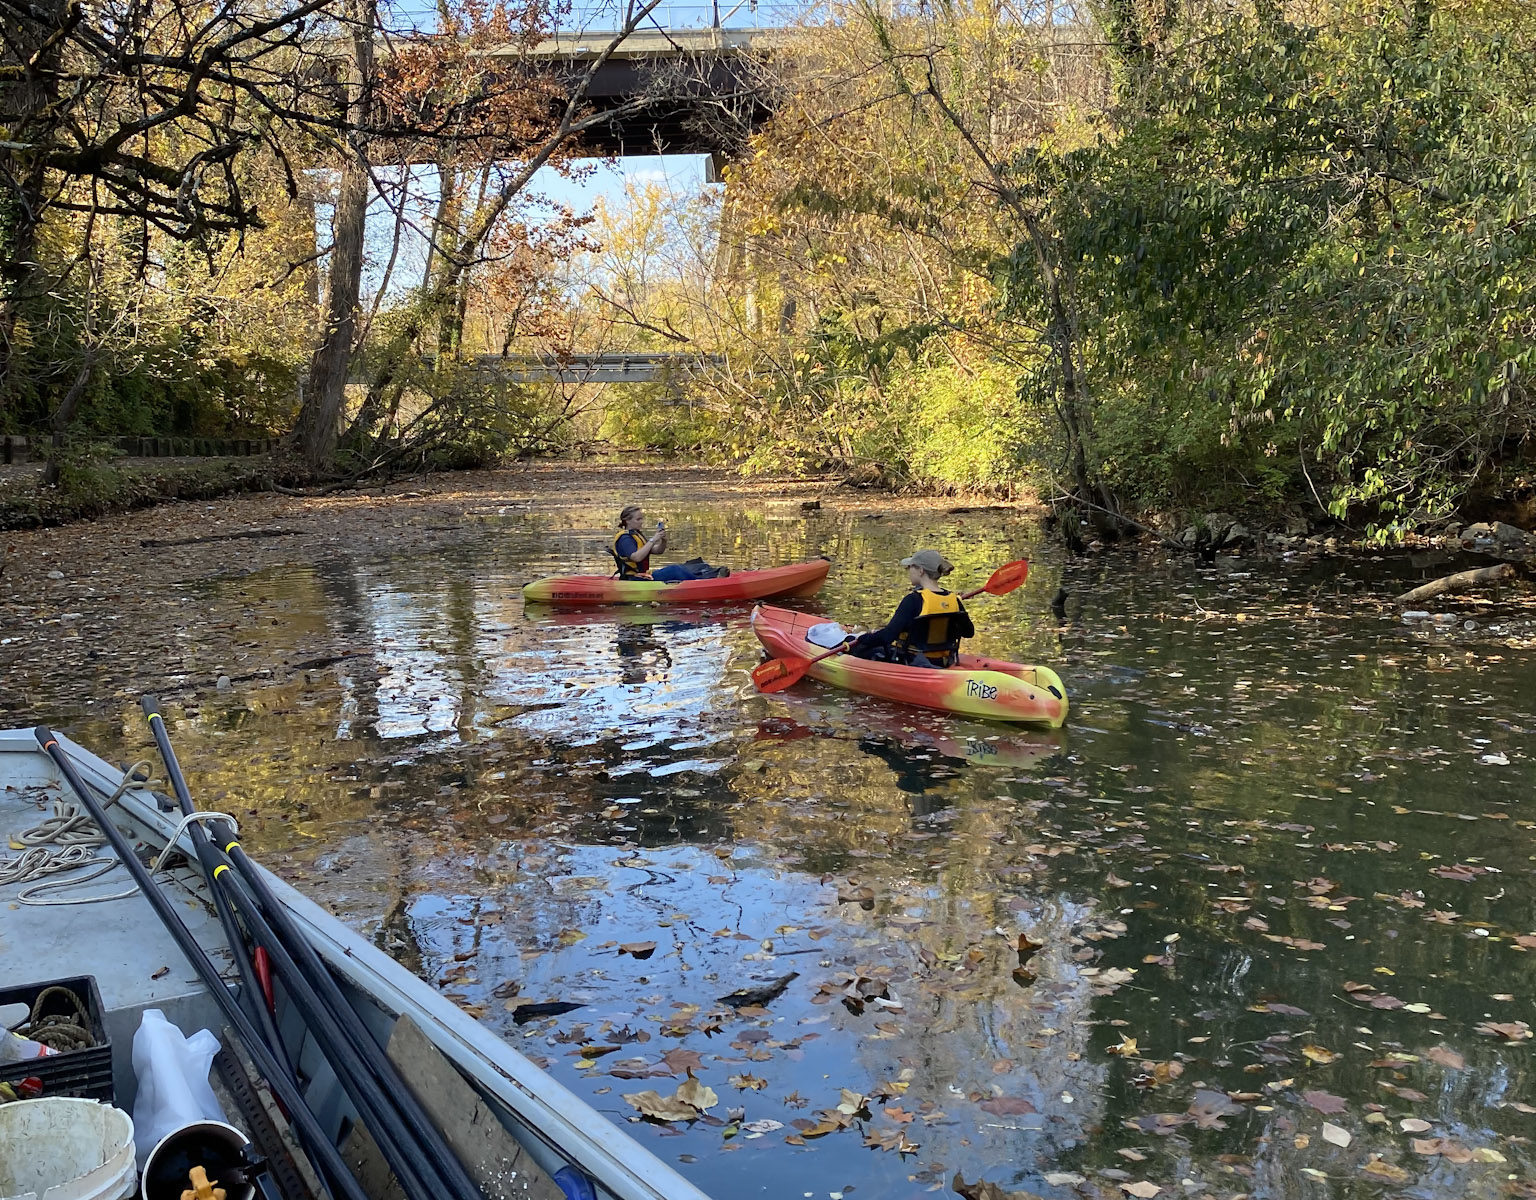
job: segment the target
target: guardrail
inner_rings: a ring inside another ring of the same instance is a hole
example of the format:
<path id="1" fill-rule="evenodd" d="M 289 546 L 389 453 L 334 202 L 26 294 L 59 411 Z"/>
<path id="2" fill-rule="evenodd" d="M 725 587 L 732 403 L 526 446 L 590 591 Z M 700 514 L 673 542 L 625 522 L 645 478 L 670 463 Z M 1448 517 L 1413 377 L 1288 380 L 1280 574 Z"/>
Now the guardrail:
<path id="1" fill-rule="evenodd" d="M 724 360 L 722 356 L 708 354 L 621 352 L 564 357 L 554 356 L 482 356 L 474 360 L 474 367 L 516 383 L 555 380 L 574 383 L 652 382 L 674 377 L 690 370 L 720 365 Z"/>
<path id="2" fill-rule="evenodd" d="M 128 457 L 145 458 L 174 457 L 241 457 L 268 454 L 278 445 L 276 439 L 125 436 L 114 438 L 82 438 L 81 441 L 107 445 Z M 2 435 L 0 439 L 0 465 L 44 460 L 51 439 L 46 436 Z"/>
<path id="3" fill-rule="evenodd" d="M 670 0 L 663 0 L 640 25 L 640 30 L 658 28 L 663 30 L 714 29 L 773 29 L 798 24 L 818 8 L 819 4 L 783 2 L 779 0 L 688 0 L 675 3 Z"/>

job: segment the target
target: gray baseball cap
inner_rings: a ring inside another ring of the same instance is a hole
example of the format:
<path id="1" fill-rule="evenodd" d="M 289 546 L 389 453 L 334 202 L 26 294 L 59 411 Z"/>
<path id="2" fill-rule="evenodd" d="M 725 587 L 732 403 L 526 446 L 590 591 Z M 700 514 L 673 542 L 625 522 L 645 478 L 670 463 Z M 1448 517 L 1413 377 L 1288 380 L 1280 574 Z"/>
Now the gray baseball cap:
<path id="1" fill-rule="evenodd" d="M 900 561 L 900 566 L 906 568 L 915 566 L 923 570 L 931 576 L 936 577 L 953 570 L 953 565 L 939 551 L 925 548 Z"/>

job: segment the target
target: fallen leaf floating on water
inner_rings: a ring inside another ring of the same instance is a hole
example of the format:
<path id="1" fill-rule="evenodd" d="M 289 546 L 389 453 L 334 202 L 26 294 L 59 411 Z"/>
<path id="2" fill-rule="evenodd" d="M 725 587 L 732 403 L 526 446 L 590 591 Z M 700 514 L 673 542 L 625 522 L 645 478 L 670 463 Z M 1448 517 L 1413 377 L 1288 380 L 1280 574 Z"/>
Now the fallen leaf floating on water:
<path id="1" fill-rule="evenodd" d="M 652 941 L 620 944 L 619 949 L 620 953 L 628 954 L 637 959 L 648 959 L 656 949 L 657 942 Z"/>
<path id="2" fill-rule="evenodd" d="M 951 1189 L 965 1200 L 1039 1200 L 1033 1193 L 1009 1191 L 994 1182 L 981 1180 L 969 1183 L 964 1180 L 962 1175 L 958 1170 L 952 1181 Z"/>
<path id="3" fill-rule="evenodd" d="M 719 1102 L 719 1097 L 713 1090 L 699 1081 L 690 1073 L 684 1082 L 678 1088 L 675 1094 L 676 1098 L 700 1111 L 706 1111 Z"/>
<path id="4" fill-rule="evenodd" d="M 1347 1108 L 1347 1102 L 1342 1098 L 1322 1090 L 1306 1090 L 1301 1093 L 1301 1097 L 1304 1102 L 1317 1111 L 1326 1115 L 1333 1115 L 1345 1112 Z"/>
<path id="5" fill-rule="evenodd" d="M 977 1106 L 983 1110 L 995 1116 L 1008 1116 L 1032 1114 L 1037 1112 L 1035 1105 L 1024 1097 L 1004 1096 L 993 1097 L 982 1101 Z"/>
<path id="6" fill-rule="evenodd" d="M 1352 1140 L 1352 1135 L 1346 1130 L 1341 1127 L 1330 1122 L 1324 1122 L 1322 1126 L 1322 1135 L 1324 1140 L 1341 1148 L 1347 1148 Z"/>
<path id="7" fill-rule="evenodd" d="M 1158 1185 L 1144 1180 L 1131 1183 L 1124 1183 L 1120 1185 L 1122 1191 L 1141 1200 L 1150 1200 L 1161 1193 L 1163 1189 Z"/>
<path id="8" fill-rule="evenodd" d="M 1184 1064 L 1176 1060 L 1159 1062 L 1144 1061 L 1140 1063 L 1141 1072 L 1132 1078 L 1132 1083 L 1143 1088 L 1153 1088 L 1168 1084 L 1181 1077 L 1185 1070 Z"/>
<path id="9" fill-rule="evenodd" d="M 1198 1089 L 1188 1109 L 1188 1115 L 1200 1129 L 1223 1129 L 1227 1127 L 1222 1118 L 1235 1115 L 1244 1111 L 1242 1107 L 1234 1102 L 1224 1093 L 1208 1089 Z"/>
<path id="10" fill-rule="evenodd" d="M 799 972 L 791 972 L 759 987 L 743 989 L 718 998 L 720 1002 L 735 1008 L 766 1005 L 781 994 L 794 979 L 798 978 Z"/>
<path id="11" fill-rule="evenodd" d="M 549 1016 L 558 1016 L 585 1007 L 585 1004 L 570 1002 L 545 1002 L 541 1003 L 527 1002 L 527 998 L 515 997 L 504 1004 L 511 1013 L 515 1022 L 520 1025 L 532 1020 Z"/>
<path id="12" fill-rule="evenodd" d="M 1427 1139 L 1413 1138 L 1410 1143 L 1411 1147 L 1416 1153 L 1429 1157 L 1440 1156 L 1453 1163 L 1464 1164 L 1473 1161 L 1473 1153 L 1471 1149 L 1453 1139 L 1443 1138 L 1431 1138 Z"/>
<path id="13" fill-rule="evenodd" d="M 1309 1044 L 1301 1046 L 1301 1052 L 1309 1061 L 1321 1065 L 1326 1065 L 1337 1061 L 1343 1056 L 1338 1053 L 1330 1051 L 1323 1047 Z"/>
<path id="14" fill-rule="evenodd" d="M 641 1058 L 632 1058 L 613 1063 L 609 1068 L 607 1074 L 612 1077 L 622 1079 L 637 1079 L 676 1076 L 676 1072 L 663 1063 L 651 1063 Z"/>
<path id="15" fill-rule="evenodd" d="M 1265 938 L 1270 941 L 1303 951 L 1323 950 L 1327 948 L 1326 944 L 1305 939 L 1271 934 L 1263 934 Z"/>
<path id="16" fill-rule="evenodd" d="M 663 1097 L 652 1089 L 641 1092 L 623 1095 L 623 1099 L 645 1117 L 664 1122 L 695 1120 L 700 1114 L 699 1110 L 674 1095 Z"/>
<path id="17" fill-rule="evenodd" d="M 898 1127 L 893 1129 L 871 1129 L 867 1131 L 863 1143 L 865 1147 L 907 1154 L 915 1152 L 920 1148 L 918 1144 L 909 1140 L 906 1131 L 902 1128 Z"/>
<path id="18" fill-rule="evenodd" d="M 1116 1044 L 1106 1047 L 1106 1053 L 1128 1057 L 1138 1054 L 1137 1038 L 1122 1036 L 1122 1040 Z"/>
<path id="19" fill-rule="evenodd" d="M 1490 872 L 1491 868 L 1469 864 L 1458 863 L 1439 866 L 1430 869 L 1430 873 L 1444 879 L 1462 882 L 1470 882 L 1479 876 Z"/>
<path id="20" fill-rule="evenodd" d="M 856 903 L 867 911 L 873 910 L 875 894 L 872 888 L 868 886 L 857 886 L 848 884 L 839 886 L 837 892 L 837 899 L 839 903 Z"/>
<path id="21" fill-rule="evenodd" d="M 1399 1123 L 1399 1127 L 1402 1132 L 1414 1134 L 1428 1132 L 1432 1127 L 1430 1122 L 1419 1118 L 1404 1118 Z"/>
<path id="22" fill-rule="evenodd" d="M 705 1069 L 699 1051 L 676 1046 L 662 1055 L 662 1063 L 674 1074 L 682 1073 L 687 1074 Z"/>
<path id="23" fill-rule="evenodd" d="M 1362 1173 L 1377 1179 L 1396 1184 L 1407 1183 L 1412 1177 L 1410 1173 L 1402 1168 L 1387 1162 L 1376 1156 L 1372 1156 L 1360 1169 Z"/>
<path id="24" fill-rule="evenodd" d="M 1532 1037 L 1531 1027 L 1522 1021 L 1508 1022 L 1490 1022 L 1484 1021 L 1474 1027 L 1477 1032 L 1507 1040 L 1516 1041 L 1528 1039 Z"/>
<path id="25" fill-rule="evenodd" d="M 1424 1052 L 1426 1057 L 1449 1070 L 1462 1070 L 1465 1066 L 1465 1059 L 1462 1054 L 1444 1045 L 1439 1045 Z"/>

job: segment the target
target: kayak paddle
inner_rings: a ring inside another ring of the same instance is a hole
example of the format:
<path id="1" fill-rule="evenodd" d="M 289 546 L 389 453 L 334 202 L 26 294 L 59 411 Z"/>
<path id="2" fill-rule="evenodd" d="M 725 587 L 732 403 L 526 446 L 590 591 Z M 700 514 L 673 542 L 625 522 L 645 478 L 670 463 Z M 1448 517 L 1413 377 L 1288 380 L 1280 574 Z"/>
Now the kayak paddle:
<path id="1" fill-rule="evenodd" d="M 961 599 L 968 599 L 984 593 L 995 595 L 1004 595 L 1026 582 L 1029 570 L 1028 560 L 1017 560 L 1003 565 L 995 571 L 983 587 L 963 594 Z"/>
<path id="2" fill-rule="evenodd" d="M 774 658 L 760 665 L 751 672 L 753 682 L 760 692 L 771 694 L 787 689 L 802 679 L 810 666 L 843 652 L 847 646 L 839 645 L 813 658 Z M 1014 590 L 1026 580 L 1029 568 L 1028 560 L 1016 560 L 998 568 L 983 587 L 963 594 L 961 599 L 969 599 L 981 594 L 1003 595 Z"/>
<path id="3" fill-rule="evenodd" d="M 761 693 L 775 693 L 789 688 L 800 680 L 811 665 L 844 652 L 846 647 L 841 644 L 811 659 L 797 658 L 773 659 L 761 664 L 752 671 L 752 680 Z"/>

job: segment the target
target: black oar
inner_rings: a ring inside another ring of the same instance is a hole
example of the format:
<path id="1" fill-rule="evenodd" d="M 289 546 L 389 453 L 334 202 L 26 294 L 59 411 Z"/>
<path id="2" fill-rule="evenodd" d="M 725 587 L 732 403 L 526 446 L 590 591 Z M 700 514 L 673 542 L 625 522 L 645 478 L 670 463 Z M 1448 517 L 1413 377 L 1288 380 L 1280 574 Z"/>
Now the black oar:
<path id="1" fill-rule="evenodd" d="M 272 1015 L 264 1002 L 264 992 L 255 974 L 250 955 L 240 951 L 248 939 L 244 936 L 229 900 L 220 888 L 211 888 L 215 908 L 240 975 L 242 992 L 262 1036 L 277 1057 L 286 1061 L 286 1054 Z M 212 880 L 216 869 L 222 862 L 215 847 L 211 843 L 202 821 L 190 821 L 189 830 L 205 878 Z M 191 817 L 195 810 L 189 798 L 177 795 L 183 817 Z M 149 709 L 158 705 L 151 697 L 145 697 L 142 703 Z"/>
<path id="2" fill-rule="evenodd" d="M 306 1103 L 303 1095 L 226 987 L 222 976 L 143 865 L 126 836 L 112 823 L 47 726 L 38 726 L 34 731 L 38 743 L 59 769 L 69 787 L 96 822 L 128 872 L 200 978 L 276 1096 L 285 1105 L 296 1128 L 318 1158 L 317 1165 L 329 1193 L 338 1200 L 369 1200 Z"/>
<path id="3" fill-rule="evenodd" d="M 350 1075 L 354 1086 L 346 1089 L 367 1120 L 370 1109 L 380 1125 L 372 1130 L 402 1185 L 425 1175 L 427 1197 L 483 1200 L 482 1194 L 400 1074 L 340 991 L 333 976 L 247 856 L 227 824 L 213 820 L 213 831 L 232 870 L 215 873 L 218 885 L 232 890 L 254 933 L 270 953 L 292 999 L 325 1040 L 327 1056 L 336 1055 L 332 1065 L 347 1067 L 346 1073 L 338 1072 L 345 1087 Z M 179 802 L 189 809 L 195 807 L 163 721 L 151 697 L 143 701 L 149 723 Z M 413 1161 L 409 1150 L 419 1147 L 421 1161 Z"/>
<path id="4" fill-rule="evenodd" d="M 226 911 L 238 912 L 253 938 L 272 958 L 292 1002 L 317 1039 L 344 1090 L 356 1106 L 363 1124 L 369 1127 L 407 1196 L 426 1200 L 454 1194 L 417 1149 L 418 1139 L 373 1075 L 364 1057 L 351 1046 L 334 1015 L 327 1011 L 238 880 L 226 856 L 211 843 L 201 820 L 191 822 L 193 840 L 222 920 Z M 197 811 L 177 765 L 153 696 L 142 700 L 184 817 Z M 275 1054 L 283 1054 L 255 977 L 246 968 L 242 975 L 264 1023 Z M 224 932 L 241 967 L 248 968 L 240 933 L 226 921 Z M 226 830 L 223 821 L 207 821 Z"/>

